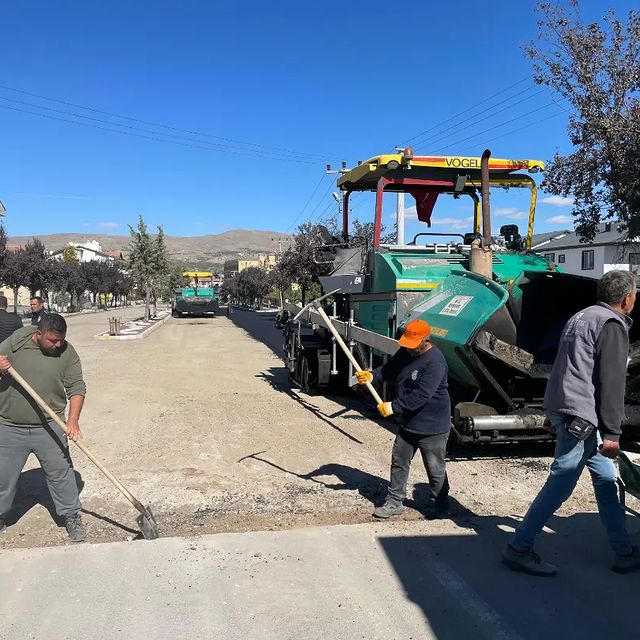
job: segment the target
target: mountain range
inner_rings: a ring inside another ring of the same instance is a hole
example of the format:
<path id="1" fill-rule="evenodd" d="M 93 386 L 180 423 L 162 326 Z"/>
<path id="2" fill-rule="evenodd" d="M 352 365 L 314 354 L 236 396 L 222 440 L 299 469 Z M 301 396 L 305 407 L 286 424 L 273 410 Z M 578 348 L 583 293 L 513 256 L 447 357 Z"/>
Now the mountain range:
<path id="1" fill-rule="evenodd" d="M 208 265 L 221 265 L 225 260 L 253 258 L 260 254 L 281 250 L 289 244 L 292 236 L 278 232 L 251 230 L 232 230 L 219 234 L 187 237 L 175 236 L 165 236 L 167 248 L 172 256 L 185 264 L 201 267 Z M 53 251 L 64 247 L 71 242 L 78 243 L 94 240 L 101 245 L 103 251 L 121 251 L 126 255 L 130 237 L 122 235 L 70 233 L 61 233 L 30 236 L 13 236 L 8 239 L 8 245 L 23 245 L 33 238 L 38 238 L 48 250 Z"/>

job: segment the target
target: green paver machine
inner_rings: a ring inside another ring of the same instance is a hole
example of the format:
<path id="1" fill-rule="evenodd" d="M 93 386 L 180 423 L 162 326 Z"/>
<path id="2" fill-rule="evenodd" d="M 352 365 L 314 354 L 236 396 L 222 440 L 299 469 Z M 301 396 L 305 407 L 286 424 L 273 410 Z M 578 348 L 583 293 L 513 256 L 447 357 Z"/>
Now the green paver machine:
<path id="1" fill-rule="evenodd" d="M 219 310 L 219 304 L 217 288 L 213 281 L 213 272 L 184 271 L 182 275 L 185 281 L 184 286 L 175 288 L 172 304 L 172 315 L 177 318 L 183 315 L 194 316 L 204 316 L 215 315 Z"/>
<path id="2" fill-rule="evenodd" d="M 443 351 L 449 366 L 454 431 L 459 441 L 495 441 L 551 438 L 544 426 L 542 399 L 563 326 L 571 315 L 596 301 L 596 280 L 564 273 L 547 259 L 531 252 L 537 188 L 531 175 L 545 168 L 541 161 L 494 159 L 487 150 L 482 157 L 414 156 L 410 148 L 399 153 L 374 157 L 341 174 L 336 184 L 342 192 L 343 234 L 322 248 L 333 260 L 332 274 L 321 279 L 324 292 L 336 291 L 330 314 L 332 322 L 364 367 L 376 367 L 399 348 L 396 340 L 407 321 L 420 317 L 431 325 L 432 341 Z M 311 309 L 301 315 L 313 328 L 291 327 L 286 334 L 286 356 L 292 380 L 303 388 L 349 387 L 355 384 L 351 365 L 338 351 L 320 316 Z M 414 197 L 417 219 L 429 228 L 435 203 L 448 197 L 468 199 L 473 216 L 469 231 L 464 234 L 420 232 L 407 244 L 401 237 L 397 244 L 381 244 L 383 198 L 398 191 Z M 497 236 L 492 234 L 488 191 L 497 188 L 530 190 L 529 220 L 526 236 L 522 238 L 516 225 L 502 225 Z M 349 199 L 353 192 L 375 192 L 375 230 L 372 248 L 354 246 L 349 237 Z M 640 366 L 640 353 L 630 367 Z"/>

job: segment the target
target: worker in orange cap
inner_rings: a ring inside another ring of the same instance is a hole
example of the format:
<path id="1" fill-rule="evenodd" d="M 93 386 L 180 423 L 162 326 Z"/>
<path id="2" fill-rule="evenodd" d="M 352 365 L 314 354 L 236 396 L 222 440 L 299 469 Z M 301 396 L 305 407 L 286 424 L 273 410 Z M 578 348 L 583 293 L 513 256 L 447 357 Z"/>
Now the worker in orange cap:
<path id="1" fill-rule="evenodd" d="M 420 450 L 429 480 L 431 504 L 427 513 L 428 518 L 445 517 L 448 513 L 448 501 L 449 485 L 446 471 L 445 452 L 451 425 L 451 403 L 448 391 L 448 369 L 443 353 L 430 342 L 430 326 L 424 321 L 419 319 L 408 322 L 399 341 L 401 347 L 389 361 L 374 371 L 360 371 L 355 374 L 359 384 L 389 382 L 395 383 L 395 397 L 393 401 L 380 403 L 377 408 L 383 417 L 395 416 L 400 424 L 393 448 L 388 495 L 383 505 L 375 509 L 373 516 L 380 518 L 387 518 L 401 514 L 404 509 L 410 465 L 416 451 Z"/>

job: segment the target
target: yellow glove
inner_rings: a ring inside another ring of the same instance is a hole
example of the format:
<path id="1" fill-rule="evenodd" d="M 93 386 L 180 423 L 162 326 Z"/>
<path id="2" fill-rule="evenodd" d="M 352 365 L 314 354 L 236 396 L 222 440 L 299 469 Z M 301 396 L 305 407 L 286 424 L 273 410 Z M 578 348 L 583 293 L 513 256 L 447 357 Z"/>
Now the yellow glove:
<path id="1" fill-rule="evenodd" d="M 388 417 L 392 415 L 393 414 L 392 403 L 390 402 L 383 402 L 379 404 L 378 403 L 377 408 L 380 414 L 384 417 Z"/>
<path id="2" fill-rule="evenodd" d="M 362 370 L 355 372 L 355 376 L 359 384 L 364 385 L 368 383 L 371 383 L 373 379 L 373 375 L 371 371 Z"/>

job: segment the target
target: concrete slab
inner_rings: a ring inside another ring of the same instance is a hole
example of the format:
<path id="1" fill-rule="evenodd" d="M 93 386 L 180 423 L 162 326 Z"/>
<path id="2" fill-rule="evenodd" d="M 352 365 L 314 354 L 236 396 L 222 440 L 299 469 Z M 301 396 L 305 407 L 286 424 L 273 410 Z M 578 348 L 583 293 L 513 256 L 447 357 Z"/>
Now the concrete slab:
<path id="1" fill-rule="evenodd" d="M 0 558 L 0 636 L 4 639 L 80 640 L 84 638 L 166 640 L 213 638 L 255 640 L 314 639 L 490 639 L 599 637 L 614 630 L 617 637 L 638 637 L 638 620 L 635 612 L 640 575 L 612 575 L 595 513 L 555 520 L 541 545 L 551 560 L 561 560 L 561 573 L 554 579 L 539 579 L 512 573 L 499 563 L 499 553 L 514 522 L 496 518 L 478 518 L 464 528 L 449 521 L 377 524 L 218 535 L 190 539 L 170 538 L 153 541 L 5 551 Z"/>

